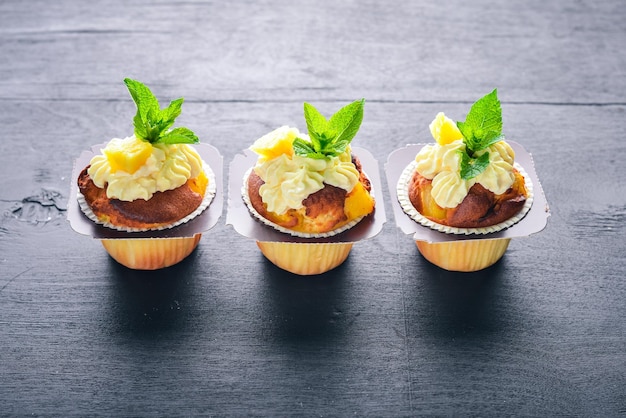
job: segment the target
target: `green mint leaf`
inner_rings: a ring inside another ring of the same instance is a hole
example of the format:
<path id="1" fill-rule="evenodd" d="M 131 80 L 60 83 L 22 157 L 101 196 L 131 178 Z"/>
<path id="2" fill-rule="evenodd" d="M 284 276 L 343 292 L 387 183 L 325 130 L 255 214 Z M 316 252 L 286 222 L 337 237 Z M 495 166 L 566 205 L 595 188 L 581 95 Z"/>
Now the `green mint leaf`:
<path id="1" fill-rule="evenodd" d="M 489 131 L 482 141 L 482 149 L 486 148 L 500 141 L 505 139 L 505 137 L 503 134 L 493 131 Z"/>
<path id="2" fill-rule="evenodd" d="M 336 142 L 346 142 L 346 146 L 352 140 L 359 130 L 363 118 L 364 98 L 353 102 L 350 104 L 342 108 L 331 117 L 328 124 L 330 128 L 337 132 L 335 139 Z"/>
<path id="3" fill-rule="evenodd" d="M 309 134 L 310 143 L 313 150 L 316 152 L 320 151 L 322 149 L 326 142 L 326 140 L 322 135 L 317 132 L 313 131 L 312 130 Z"/>
<path id="4" fill-rule="evenodd" d="M 466 118 L 465 122 L 457 122 L 458 127 L 464 137 L 464 141 L 468 149 L 468 154 L 472 156 L 474 152 L 479 151 L 503 139 L 502 132 L 502 123 L 501 104 L 497 97 L 497 89 L 494 90 L 477 101 L 473 104 Z"/>
<path id="5" fill-rule="evenodd" d="M 173 129 L 162 135 L 158 139 L 155 143 L 172 144 L 192 144 L 200 142 L 198 138 L 190 129 L 182 127 L 178 127 Z"/>
<path id="6" fill-rule="evenodd" d="M 326 157 L 322 154 L 317 152 L 314 147 L 312 142 L 304 140 L 300 138 L 295 138 L 293 142 L 293 148 L 296 155 L 312 158 L 322 159 Z"/>
<path id="7" fill-rule="evenodd" d="M 339 140 L 334 143 L 334 151 L 332 155 L 334 156 L 338 156 L 345 152 L 348 147 L 349 143 L 351 142 L 347 140 Z"/>
<path id="8" fill-rule="evenodd" d="M 164 109 L 159 112 L 160 126 L 163 132 L 168 129 L 173 125 L 175 120 L 181 113 L 184 100 L 182 97 L 171 102 L 168 107 Z"/>
<path id="9" fill-rule="evenodd" d="M 328 120 L 313 106 L 308 103 L 304 103 L 304 114 L 311 143 L 305 146 L 301 143 L 294 142 L 294 151 L 297 155 L 308 156 L 312 158 L 324 158 L 337 156 L 344 152 L 358 131 L 363 117 L 363 112 L 364 98 L 343 107 Z"/>
<path id="10" fill-rule="evenodd" d="M 483 172 L 487 168 L 489 164 L 489 154 L 490 153 L 486 152 L 476 158 L 472 158 L 465 152 L 459 149 L 459 153 L 461 157 L 460 171 L 460 175 L 463 180 L 469 180 L 477 176 Z"/>
<path id="11" fill-rule="evenodd" d="M 138 81 L 127 78 L 124 81 L 132 98 L 136 105 L 137 111 L 133 119 L 134 132 L 137 137 L 151 143 L 163 143 L 167 144 L 186 143 L 197 143 L 198 139 L 192 131 L 186 128 L 178 128 L 170 130 L 173 125 L 176 118 L 181 114 L 182 106 L 184 99 L 180 98 L 172 101 L 166 108 L 162 110 L 157 99 L 148 87 Z"/>
<path id="12" fill-rule="evenodd" d="M 330 153 L 334 152 L 334 147 L 335 137 L 333 132 L 326 132 L 321 134 L 318 138 L 319 142 L 319 147 L 316 147 L 316 151 L 323 153 Z"/>
<path id="13" fill-rule="evenodd" d="M 137 112 L 133 119 L 134 131 L 135 136 L 138 138 L 143 139 L 148 138 L 148 131 L 146 127 L 145 123 L 142 118 L 139 111 L 137 111 Z"/>
<path id="14" fill-rule="evenodd" d="M 304 115 L 308 131 L 310 136 L 313 136 L 313 133 L 320 134 L 326 132 L 328 125 L 326 118 L 312 105 L 305 102 L 304 105 Z"/>
<path id="15" fill-rule="evenodd" d="M 124 81 L 137 108 L 137 112 L 133 120 L 135 129 L 135 133 L 139 138 L 147 140 L 151 142 L 155 139 L 151 123 L 150 122 L 149 117 L 160 111 L 158 101 L 147 86 L 138 81 L 127 78 Z"/>

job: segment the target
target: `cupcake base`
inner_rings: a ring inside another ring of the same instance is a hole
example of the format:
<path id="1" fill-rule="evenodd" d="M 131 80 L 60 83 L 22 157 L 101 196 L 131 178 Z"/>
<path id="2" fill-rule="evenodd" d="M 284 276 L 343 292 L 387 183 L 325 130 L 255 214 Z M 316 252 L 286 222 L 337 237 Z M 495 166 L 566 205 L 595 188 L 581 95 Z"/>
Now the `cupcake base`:
<path id="1" fill-rule="evenodd" d="M 191 237 L 173 238 L 144 238 L 122 239 L 105 239 L 101 240 L 102 244 L 112 258 L 121 264 L 129 268 L 139 270 L 155 270 L 168 267 L 178 263 L 188 256 L 197 246 L 201 238 L 201 234 L 197 234 Z"/>
<path id="2" fill-rule="evenodd" d="M 265 257 L 274 264 L 282 269 L 298 275 L 315 275 L 324 273 L 337 267 L 345 261 L 349 254 L 352 247 L 353 243 L 307 243 L 277 242 L 257 241 L 257 245 Z"/>
<path id="3" fill-rule="evenodd" d="M 503 238 L 499 239 L 487 239 L 456 241 L 432 243 L 424 241 L 416 241 L 417 248 L 420 252 L 428 261 L 437 266 L 449 271 L 470 272 L 478 271 L 486 268 L 496 263 L 504 254 L 510 242 L 510 238 Z"/>

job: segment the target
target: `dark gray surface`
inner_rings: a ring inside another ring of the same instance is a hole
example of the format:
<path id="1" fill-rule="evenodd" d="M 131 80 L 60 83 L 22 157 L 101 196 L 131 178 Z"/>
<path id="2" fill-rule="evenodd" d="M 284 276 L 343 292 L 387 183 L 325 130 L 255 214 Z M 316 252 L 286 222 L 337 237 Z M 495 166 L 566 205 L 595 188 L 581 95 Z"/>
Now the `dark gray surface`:
<path id="1" fill-rule="evenodd" d="M 624 222 L 626 214 L 626 96 L 626 7 L 621 0 L 592 1 L 410 2 L 259 1 L 249 2 L 29 1 L 0 1 L 0 359 L 0 414 L 14 416 L 156 415 L 375 416 L 446 415 L 624 416 L 626 412 L 626 299 Z M 221 151 L 226 165 L 256 138 L 285 123 L 303 128 L 302 101 L 310 101 L 328 115 L 349 101 L 366 97 L 365 118 L 355 144 L 369 150 L 383 167 L 389 153 L 405 144 L 429 141 L 428 124 L 439 110 L 460 120 L 474 100 L 497 87 L 502 101 L 505 134 L 532 153 L 552 214 L 544 232 L 512 242 L 502 261 L 477 274 L 450 273 L 432 266 L 420 256 L 412 240 L 395 227 L 386 187 L 380 200 L 389 218 L 379 236 L 356 245 L 344 265 L 321 277 L 300 278 L 281 271 L 265 260 L 254 243 L 224 224 L 225 213 L 188 259 L 173 268 L 151 273 L 131 271 L 113 262 L 97 241 L 73 232 L 64 217 L 73 160 L 92 145 L 130 133 L 134 107 L 121 80 L 127 76 L 146 82 L 162 101 L 186 97 L 180 122 Z"/>

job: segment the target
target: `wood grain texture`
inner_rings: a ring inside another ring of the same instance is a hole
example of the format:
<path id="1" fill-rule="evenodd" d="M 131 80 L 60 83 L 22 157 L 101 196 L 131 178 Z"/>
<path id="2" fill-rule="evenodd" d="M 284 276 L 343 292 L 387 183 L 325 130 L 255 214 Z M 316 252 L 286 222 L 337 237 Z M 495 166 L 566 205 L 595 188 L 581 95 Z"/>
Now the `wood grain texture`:
<path id="1" fill-rule="evenodd" d="M 625 73 L 626 9 L 620 1 L 395 2 L 265 1 L 220 3 L 211 1 L 7 1 L 0 2 L 0 225 L 0 416 L 75 416 L 409 416 L 432 415 L 623 416 L 626 412 L 626 243 L 624 239 L 626 210 Z M 85 148 L 131 133 L 134 107 L 121 80 L 128 75 L 148 83 L 162 101 L 186 97 L 180 122 L 220 150 L 226 165 L 255 139 L 284 123 L 304 129 L 302 101 L 310 101 L 328 115 L 350 100 L 366 97 L 365 120 L 355 141 L 378 159 L 382 177 L 387 155 L 404 144 L 430 141 L 428 125 L 438 111 L 462 120 L 471 102 L 497 86 L 502 101 L 505 134 L 531 152 L 552 213 L 545 231 L 512 242 L 502 260 L 485 271 L 469 274 L 450 273 L 432 266 L 420 256 L 412 240 L 395 228 L 388 189 L 378 199 L 389 219 L 378 237 L 356 244 L 344 265 L 323 276 L 303 278 L 283 272 L 264 259 L 255 244 L 221 222 L 204 236 L 194 254 L 177 266 L 151 273 L 128 270 L 110 259 L 98 241 L 76 234 L 65 219 L 73 161 Z"/>

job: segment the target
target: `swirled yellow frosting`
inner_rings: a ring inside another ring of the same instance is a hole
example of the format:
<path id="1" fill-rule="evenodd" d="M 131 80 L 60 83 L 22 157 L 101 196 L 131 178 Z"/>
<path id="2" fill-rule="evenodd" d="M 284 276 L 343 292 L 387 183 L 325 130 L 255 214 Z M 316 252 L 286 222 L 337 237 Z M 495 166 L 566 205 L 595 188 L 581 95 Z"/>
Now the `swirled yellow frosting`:
<path id="1" fill-rule="evenodd" d="M 475 158 L 487 152 L 489 153 L 489 164 L 483 172 L 474 178 L 466 180 L 461 177 L 461 158 L 459 151 L 464 151 L 466 146 L 463 141 L 461 133 L 453 122 L 440 112 L 430 126 L 431 132 L 437 143 L 424 146 L 416 156 L 416 169 L 419 174 L 428 179 L 432 179 L 432 189 L 431 194 L 436 203 L 443 208 L 453 208 L 459 205 L 464 199 L 473 185 L 478 183 L 495 194 L 501 194 L 511 187 L 515 179 L 513 168 L 515 153 L 508 143 L 500 141 L 476 153 Z"/>
<path id="2" fill-rule="evenodd" d="M 191 178 L 197 177 L 202 171 L 202 158 L 192 146 L 185 144 L 153 144 L 139 139 L 134 136 L 121 139 L 115 137 L 101 150 L 102 154 L 96 155 L 91 159 L 88 173 L 95 185 L 101 188 L 106 188 L 107 197 L 124 201 L 131 201 L 139 199 L 149 200 L 154 193 L 175 189 L 183 185 Z"/>
<path id="3" fill-rule="evenodd" d="M 298 137 L 308 141 L 308 136 L 300 133 L 298 129 L 283 126 L 258 139 L 250 148 L 260 156 L 254 168 L 255 172 L 265 183 L 259 188 L 259 193 L 268 210 L 281 215 L 290 209 L 299 209 L 303 207 L 303 200 L 312 194 L 320 190 L 327 184 L 338 187 L 350 192 L 359 181 L 359 174 L 351 159 L 350 147 L 342 155 L 325 159 L 316 159 L 295 155 L 292 146 L 293 140 Z"/>

